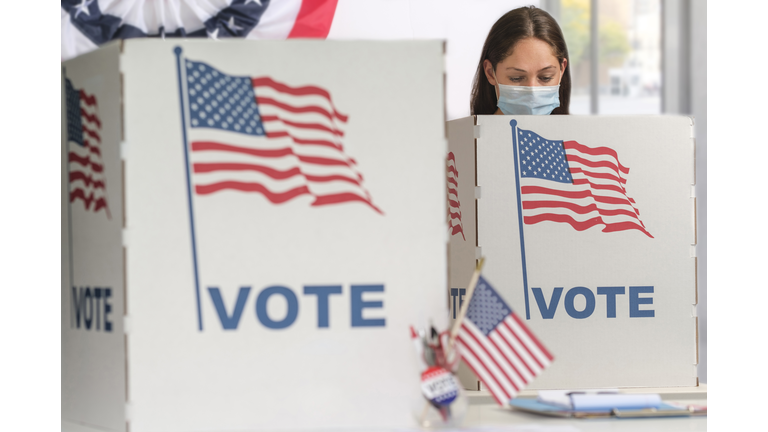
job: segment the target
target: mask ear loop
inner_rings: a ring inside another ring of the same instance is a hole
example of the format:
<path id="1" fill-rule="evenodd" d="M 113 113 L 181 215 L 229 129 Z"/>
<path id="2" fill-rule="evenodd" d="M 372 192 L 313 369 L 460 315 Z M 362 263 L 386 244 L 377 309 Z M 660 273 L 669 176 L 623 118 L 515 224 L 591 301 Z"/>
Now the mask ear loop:
<path id="1" fill-rule="evenodd" d="M 495 82 L 496 80 L 496 85 L 494 85 L 495 92 L 497 101 L 498 102 L 500 94 L 498 79 L 496 78 L 495 71 L 495 67 L 493 70 L 493 75 Z"/>

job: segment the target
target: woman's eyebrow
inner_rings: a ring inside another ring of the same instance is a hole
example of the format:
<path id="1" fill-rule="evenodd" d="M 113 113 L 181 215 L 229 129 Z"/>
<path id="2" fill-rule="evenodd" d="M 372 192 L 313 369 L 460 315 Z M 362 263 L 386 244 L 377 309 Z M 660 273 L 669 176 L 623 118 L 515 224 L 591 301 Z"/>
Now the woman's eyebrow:
<path id="1" fill-rule="evenodd" d="M 514 70 L 522 72 L 526 72 L 528 71 L 519 68 L 513 67 L 509 66 L 511 67 L 506 68 L 506 70 L 514 69 Z M 555 66 L 551 65 L 549 66 L 548 66 L 539 70 L 539 72 L 543 71 L 548 69 L 555 68 Z"/>

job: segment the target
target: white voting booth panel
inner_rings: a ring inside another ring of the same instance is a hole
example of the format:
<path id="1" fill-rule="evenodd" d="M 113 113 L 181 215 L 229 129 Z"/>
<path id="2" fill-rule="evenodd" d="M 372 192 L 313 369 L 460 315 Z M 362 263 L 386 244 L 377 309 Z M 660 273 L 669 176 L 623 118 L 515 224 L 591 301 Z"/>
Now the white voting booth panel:
<path id="1" fill-rule="evenodd" d="M 451 319 L 459 308 L 477 258 L 486 256 L 484 275 L 556 358 L 549 368 L 526 387 L 530 389 L 697 386 L 695 214 L 693 124 L 689 117 L 649 116 L 617 117 L 557 116 L 475 116 L 449 122 L 449 203 L 451 210 L 450 271 Z M 477 379 L 467 368 L 460 375 L 465 387 L 477 388 Z"/>
<path id="2" fill-rule="evenodd" d="M 318 427 L 414 426 L 413 407 L 423 404 L 409 326 L 447 325 L 445 294 L 447 283 L 444 162 L 446 149 L 443 83 L 443 46 L 441 42 L 193 41 L 130 40 L 108 46 L 62 64 L 62 418 L 66 421 L 114 431 L 228 431 Z"/>

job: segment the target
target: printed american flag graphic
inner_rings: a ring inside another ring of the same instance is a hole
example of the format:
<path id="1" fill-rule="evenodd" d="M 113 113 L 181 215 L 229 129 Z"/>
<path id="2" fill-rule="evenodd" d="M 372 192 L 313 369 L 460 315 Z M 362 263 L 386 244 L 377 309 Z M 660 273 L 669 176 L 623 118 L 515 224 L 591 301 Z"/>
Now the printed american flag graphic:
<path id="1" fill-rule="evenodd" d="M 529 130 L 517 129 L 520 164 L 523 219 L 526 224 L 534 224 L 546 221 L 566 223 L 578 231 L 586 230 L 594 226 L 603 225 L 602 232 L 612 232 L 637 229 L 649 237 L 653 238 L 640 219 L 635 200 L 629 197 L 625 188 L 629 169 L 620 163 L 616 151 L 606 147 L 591 148 L 574 141 L 548 140 Z"/>
<path id="2" fill-rule="evenodd" d="M 106 215 L 110 217 L 106 193 L 106 186 L 101 146 L 102 123 L 98 113 L 98 105 L 95 95 L 86 93 L 83 89 L 76 89 L 67 77 L 65 83 L 67 118 L 67 138 L 70 202 L 81 201 L 86 210 L 96 213 L 103 209 Z"/>
<path id="3" fill-rule="evenodd" d="M 500 405 L 505 405 L 548 366 L 554 359 L 552 355 L 504 301 L 490 284 L 481 276 L 473 293 L 457 337 L 461 357 L 483 383 Z"/>
<path id="4" fill-rule="evenodd" d="M 458 193 L 459 185 L 458 180 L 459 174 L 456 165 L 455 154 L 449 151 L 447 159 L 447 179 L 448 201 L 448 212 L 449 230 L 452 236 L 454 235 L 461 234 L 462 238 L 466 240 L 463 230 L 462 218 Z"/>
<path id="5" fill-rule="evenodd" d="M 246 77 L 228 75 L 203 62 L 185 60 L 186 80 L 190 122 L 190 160 L 195 194 L 203 196 L 225 191 L 233 191 L 260 194 L 274 205 L 307 197 L 312 207 L 348 203 L 361 203 L 382 214 L 363 185 L 363 176 L 358 170 L 356 161 L 345 153 L 342 144 L 348 117 L 337 110 L 328 91 L 318 86 L 290 86 L 266 76 Z"/>

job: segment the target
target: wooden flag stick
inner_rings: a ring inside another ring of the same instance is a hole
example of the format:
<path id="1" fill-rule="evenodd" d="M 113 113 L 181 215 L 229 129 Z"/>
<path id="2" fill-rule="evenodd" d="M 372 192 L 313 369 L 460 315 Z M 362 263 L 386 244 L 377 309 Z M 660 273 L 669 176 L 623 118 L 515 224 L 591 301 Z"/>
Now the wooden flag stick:
<path id="1" fill-rule="evenodd" d="M 449 344 L 449 349 L 453 347 L 457 335 L 460 329 L 463 320 L 466 315 L 468 307 L 483 267 L 485 258 L 481 257 L 476 266 L 476 268 L 471 278 L 466 294 L 466 300 L 462 303 L 459 314 L 454 324 L 450 334 Z"/>

